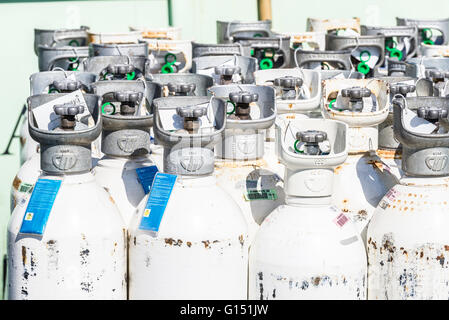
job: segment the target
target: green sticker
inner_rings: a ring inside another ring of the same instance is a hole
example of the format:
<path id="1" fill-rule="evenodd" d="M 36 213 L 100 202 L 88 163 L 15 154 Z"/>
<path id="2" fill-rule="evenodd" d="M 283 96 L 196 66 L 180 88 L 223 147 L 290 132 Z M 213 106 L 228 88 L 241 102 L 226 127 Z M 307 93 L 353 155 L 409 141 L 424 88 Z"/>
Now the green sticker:
<path id="1" fill-rule="evenodd" d="M 34 186 L 35 185 L 27 183 L 23 183 L 19 186 L 18 190 L 19 192 L 24 193 L 30 193 L 30 195 L 32 191 Z"/>
<path id="2" fill-rule="evenodd" d="M 249 190 L 244 196 L 246 201 L 261 200 L 273 200 L 271 201 L 277 200 L 278 197 L 276 189 L 264 189 L 260 190 Z"/>
<path id="3" fill-rule="evenodd" d="M 263 37 L 263 35 L 259 33 L 257 33 L 252 36 L 254 37 Z"/>

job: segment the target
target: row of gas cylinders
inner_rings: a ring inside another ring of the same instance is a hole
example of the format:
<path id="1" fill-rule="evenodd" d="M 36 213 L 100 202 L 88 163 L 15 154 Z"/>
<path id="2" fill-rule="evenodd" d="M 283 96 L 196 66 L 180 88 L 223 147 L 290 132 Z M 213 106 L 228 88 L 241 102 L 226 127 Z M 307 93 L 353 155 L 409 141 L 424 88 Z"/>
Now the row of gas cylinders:
<path id="1" fill-rule="evenodd" d="M 130 55 L 123 62 L 119 54 L 87 58 L 84 65 L 98 64 L 94 72 L 56 70 L 36 73 L 30 77 L 31 95 L 27 101 L 27 134 L 24 143 L 36 142 L 14 181 L 12 191 L 12 214 L 8 228 L 8 298 L 13 299 L 432 299 L 448 298 L 446 253 L 449 242 L 445 233 L 449 138 L 447 121 L 449 101 L 444 95 L 446 80 L 443 69 L 425 63 L 446 60 L 432 58 L 403 62 L 407 68 L 424 72 L 425 78 L 378 77 L 365 80 L 362 72 L 336 70 L 276 69 L 251 72 L 255 84 L 245 84 L 235 54 L 231 60 L 232 65 L 211 64 L 215 78 L 206 75 L 133 73 L 137 69 Z"/>
<path id="2" fill-rule="evenodd" d="M 135 70 L 128 72 L 127 77 L 134 78 L 143 73 L 151 74 L 160 73 L 182 73 L 191 72 L 212 75 L 214 66 L 221 64 L 239 65 L 240 69 L 238 75 L 243 83 L 253 82 L 252 72 L 258 69 L 271 69 L 296 67 L 308 69 L 332 69 L 355 70 L 369 77 L 382 75 L 386 75 L 390 59 L 401 62 L 420 56 L 427 57 L 446 57 L 449 53 L 449 19 L 437 20 L 417 20 L 397 17 L 397 25 L 377 27 L 361 24 L 359 18 L 343 19 L 318 19 L 308 18 L 307 23 L 307 31 L 282 33 L 271 30 L 271 20 L 250 22 L 234 21 L 217 21 L 217 44 L 209 44 L 186 40 L 181 40 L 181 28 L 161 28 L 151 29 L 131 26 L 129 32 L 115 33 L 97 33 L 84 26 L 77 29 L 45 30 L 36 28 L 34 48 L 39 59 L 39 70 L 44 71 L 59 67 L 64 69 L 99 73 L 95 64 L 100 58 L 86 62 L 87 58 L 97 56 L 123 56 L 124 61 L 132 60 Z M 396 71 L 405 72 L 401 66 L 395 65 Z M 229 56 L 235 56 L 237 61 L 229 62 Z"/>

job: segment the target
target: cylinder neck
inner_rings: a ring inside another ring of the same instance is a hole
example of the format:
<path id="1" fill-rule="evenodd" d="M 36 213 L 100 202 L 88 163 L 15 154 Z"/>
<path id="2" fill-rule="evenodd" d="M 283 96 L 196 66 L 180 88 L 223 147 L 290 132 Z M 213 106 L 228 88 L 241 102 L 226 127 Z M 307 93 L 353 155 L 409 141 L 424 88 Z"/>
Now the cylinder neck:
<path id="1" fill-rule="evenodd" d="M 378 129 L 376 125 L 371 127 L 349 127 L 348 131 L 349 141 L 348 140 L 349 153 L 351 154 L 369 151 L 372 150 L 377 150 L 378 146 Z"/>
<path id="2" fill-rule="evenodd" d="M 324 169 L 319 169 L 315 168 L 294 170 L 286 168 L 285 172 L 284 187 L 285 194 L 299 203 L 310 204 L 324 204 L 328 203 L 326 199 L 331 197 L 333 190 L 333 184 L 334 176 L 333 169 L 328 168 Z"/>

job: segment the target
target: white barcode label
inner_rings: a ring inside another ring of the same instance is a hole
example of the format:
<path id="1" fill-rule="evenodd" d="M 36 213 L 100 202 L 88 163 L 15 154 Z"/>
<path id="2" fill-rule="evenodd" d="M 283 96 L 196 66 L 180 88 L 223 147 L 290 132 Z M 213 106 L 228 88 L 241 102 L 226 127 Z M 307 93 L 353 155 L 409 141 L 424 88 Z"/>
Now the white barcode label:
<path id="1" fill-rule="evenodd" d="M 342 213 L 338 215 L 333 221 L 337 226 L 342 227 L 349 221 L 349 218 L 345 215 Z"/>

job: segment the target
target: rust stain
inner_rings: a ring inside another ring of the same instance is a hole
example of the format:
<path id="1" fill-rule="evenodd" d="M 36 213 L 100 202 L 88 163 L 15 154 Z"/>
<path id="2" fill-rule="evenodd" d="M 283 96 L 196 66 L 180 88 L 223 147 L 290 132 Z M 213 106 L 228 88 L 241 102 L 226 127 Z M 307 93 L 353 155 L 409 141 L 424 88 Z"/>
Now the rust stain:
<path id="1" fill-rule="evenodd" d="M 239 168 L 252 167 L 256 169 L 256 168 L 267 167 L 268 165 L 265 159 L 258 159 L 258 160 L 244 161 L 215 161 L 215 169 L 218 170 L 222 168 Z"/>
<path id="2" fill-rule="evenodd" d="M 116 204 L 114 200 L 110 194 L 109 196 L 109 200 L 115 205 Z"/>
<path id="3" fill-rule="evenodd" d="M 18 175 L 16 175 L 13 181 L 13 187 L 17 192 L 19 188 L 22 182 L 23 181 L 16 176 Z"/>
<path id="4" fill-rule="evenodd" d="M 334 170 L 334 173 L 337 174 L 339 174 L 340 170 L 341 172 L 342 166 L 341 165 L 337 166 Z"/>
<path id="5" fill-rule="evenodd" d="M 288 106 L 291 110 L 293 108 L 293 104 L 289 104 Z"/>
<path id="6" fill-rule="evenodd" d="M 444 245 L 444 247 L 445 251 L 449 251 L 449 245 Z"/>
<path id="7" fill-rule="evenodd" d="M 408 209 L 408 207 L 404 207 L 404 211 L 407 211 Z"/>
<path id="8" fill-rule="evenodd" d="M 365 217 L 367 216 L 367 211 L 365 210 L 360 210 L 358 213 L 358 215 Z"/>
<path id="9" fill-rule="evenodd" d="M 24 267 L 26 263 L 27 258 L 26 260 L 26 247 L 24 246 L 22 246 L 22 260 Z"/>
<path id="10" fill-rule="evenodd" d="M 211 248 L 209 247 L 210 241 L 208 240 L 204 241 L 201 242 L 204 244 L 204 245 L 206 249 Z"/>
<path id="11" fill-rule="evenodd" d="M 318 286 L 321 280 L 321 278 L 319 277 L 315 277 L 313 281 L 313 284 L 316 286 Z"/>
<path id="12" fill-rule="evenodd" d="M 238 239 L 239 239 L 240 244 L 243 246 L 244 244 L 244 239 L 243 235 L 240 235 Z"/>
<path id="13" fill-rule="evenodd" d="M 386 159 L 402 159 L 402 151 L 400 150 L 389 150 L 383 149 L 385 150 L 380 149 L 376 151 L 376 152 L 379 157 Z"/>
<path id="14" fill-rule="evenodd" d="M 192 243 L 189 241 L 186 243 L 189 248 L 192 246 Z"/>
<path id="15" fill-rule="evenodd" d="M 420 258 L 423 258 L 424 254 L 422 250 L 420 253 Z"/>

